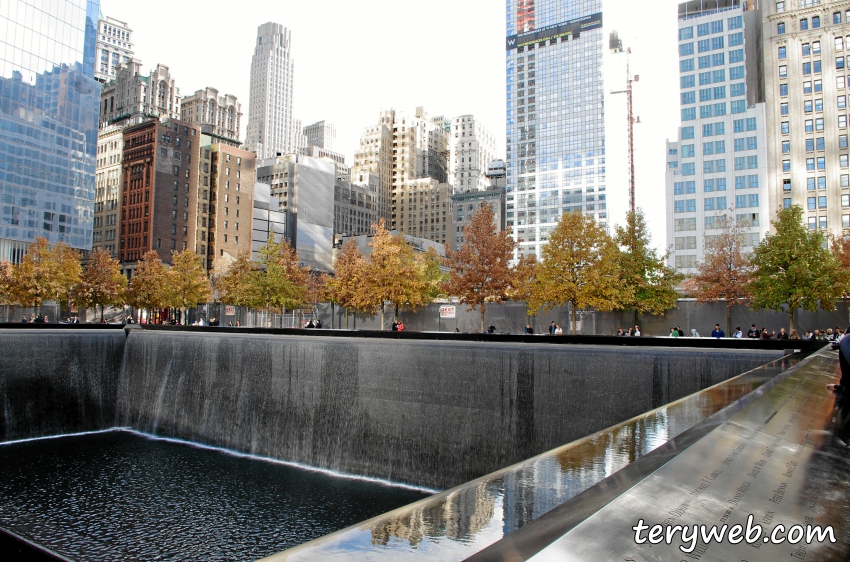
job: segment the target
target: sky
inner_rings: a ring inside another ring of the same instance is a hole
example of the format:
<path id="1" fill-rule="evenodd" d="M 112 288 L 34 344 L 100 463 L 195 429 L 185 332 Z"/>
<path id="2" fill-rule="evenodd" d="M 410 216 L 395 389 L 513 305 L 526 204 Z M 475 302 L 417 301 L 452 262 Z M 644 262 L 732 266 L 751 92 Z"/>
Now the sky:
<path id="1" fill-rule="evenodd" d="M 238 96 L 243 108 L 241 139 L 248 121 L 250 66 L 258 26 L 269 21 L 283 25 L 292 31 L 293 83 L 293 114 L 304 126 L 324 119 L 333 123 L 338 133 L 333 149 L 343 154 L 350 165 L 362 131 L 377 121 L 380 110 L 392 108 L 413 112 L 420 105 L 432 116 L 475 115 L 497 138 L 500 157 L 505 155 L 505 0 L 228 0 L 101 0 L 102 13 L 128 23 L 133 32 L 134 52 L 148 72 L 159 62 L 169 67 L 183 97 L 207 86 Z M 679 120 L 676 0 L 605 0 L 602 11 L 606 28 L 617 29 L 625 46 L 632 48 L 631 68 L 640 78 L 634 87 L 634 111 L 641 119 L 635 130 L 636 202 L 645 212 L 654 246 L 666 247 L 664 190 L 665 138 L 675 139 Z"/>

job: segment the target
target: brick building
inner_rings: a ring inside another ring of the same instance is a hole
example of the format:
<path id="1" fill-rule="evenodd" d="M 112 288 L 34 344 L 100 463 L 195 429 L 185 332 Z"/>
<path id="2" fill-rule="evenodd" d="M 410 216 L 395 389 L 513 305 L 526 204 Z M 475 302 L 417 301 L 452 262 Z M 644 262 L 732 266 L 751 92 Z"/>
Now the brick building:
<path id="1" fill-rule="evenodd" d="M 200 152 L 199 129 L 185 122 L 173 120 L 166 122 L 151 120 L 124 129 L 124 142 L 119 257 L 126 274 L 131 277 L 137 262 L 148 250 L 156 250 L 164 263 L 171 263 L 172 250 L 178 251 L 195 246 L 195 239 L 200 237 L 197 225 L 206 222 L 209 213 L 208 202 L 199 201 L 198 165 Z M 205 242 L 198 245 L 198 250 L 205 254 Z"/>

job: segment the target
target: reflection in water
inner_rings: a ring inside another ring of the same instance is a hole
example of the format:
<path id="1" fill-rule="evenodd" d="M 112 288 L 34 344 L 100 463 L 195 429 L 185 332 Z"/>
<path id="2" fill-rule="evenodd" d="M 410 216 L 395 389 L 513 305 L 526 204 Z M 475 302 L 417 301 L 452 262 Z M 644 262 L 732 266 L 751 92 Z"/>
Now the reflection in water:
<path id="1" fill-rule="evenodd" d="M 387 545 L 391 538 L 405 539 L 411 546 L 417 546 L 424 537 L 444 536 L 453 540 L 466 541 L 484 528 L 493 517 L 497 493 L 496 490 L 489 490 L 487 485 L 482 482 L 473 486 L 465 487 L 451 492 L 441 502 L 410 510 L 399 517 L 380 521 L 371 528 L 372 544 Z"/>
<path id="2" fill-rule="evenodd" d="M 572 443 L 365 523 L 360 526 L 277 555 L 274 560 L 346 560 L 353 556 L 377 559 L 400 560 L 424 557 L 446 560 L 461 560 L 520 528 L 643 456 L 745 395 L 793 364 L 798 359 L 784 359 Z M 363 541 L 363 532 L 369 533 L 369 541 Z"/>

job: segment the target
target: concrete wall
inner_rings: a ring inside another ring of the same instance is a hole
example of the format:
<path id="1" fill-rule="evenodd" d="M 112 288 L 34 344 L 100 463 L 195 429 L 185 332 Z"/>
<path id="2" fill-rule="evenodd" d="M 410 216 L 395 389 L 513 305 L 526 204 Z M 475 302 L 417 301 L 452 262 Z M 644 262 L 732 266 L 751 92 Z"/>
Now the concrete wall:
<path id="1" fill-rule="evenodd" d="M 109 428 L 114 425 L 118 378 L 122 363 L 126 338 L 124 330 L 0 330 L 0 441 L 5 441 Z"/>
<path id="2" fill-rule="evenodd" d="M 708 336 L 716 323 L 726 330 L 726 308 L 724 303 L 698 304 L 692 299 L 678 300 L 677 308 L 670 310 L 663 316 L 641 316 L 640 325 L 644 335 L 668 335 L 672 326 L 680 326 L 688 335 L 693 327 L 703 336 Z M 536 333 L 547 333 L 549 323 L 553 320 L 561 325 L 565 334 L 570 333 L 569 308 L 564 307 L 529 317 L 523 302 L 508 302 L 502 305 L 489 305 L 485 317 L 485 328 L 494 323 L 498 332 L 521 333 L 526 323 L 531 323 Z M 425 331 L 454 331 L 456 327 L 461 331 L 472 332 L 480 327 L 480 314 L 477 309 L 467 313 L 465 305 L 457 305 L 457 318 L 438 321 L 439 303 L 420 308 L 417 312 L 402 309 L 399 315 L 408 330 Z M 618 328 L 634 327 L 634 314 L 631 310 L 606 313 L 593 311 L 579 311 L 579 335 L 615 335 Z M 819 310 L 816 314 L 799 310 L 795 313 L 795 324 L 801 336 L 806 330 L 823 329 L 839 326 L 843 329 L 850 325 L 850 307 L 845 301 L 838 301 L 833 312 Z M 782 327 L 789 328 L 788 314 L 768 311 L 755 312 L 741 304 L 732 307 L 732 327 L 741 326 L 744 334 L 752 323 L 778 333 Z M 380 314 L 372 315 L 357 314 L 356 329 L 380 329 Z M 331 327 L 331 306 L 324 303 L 317 308 L 325 328 Z M 334 327 L 345 327 L 345 309 L 334 306 Z M 388 330 L 392 322 L 393 309 L 387 307 L 385 320 Z M 354 317 L 353 312 L 349 317 L 349 328 L 355 328 Z"/>
<path id="3" fill-rule="evenodd" d="M 118 390 L 116 425 L 131 426 L 139 430 L 332 469 L 436 487 L 450 487 L 612 425 L 763 364 L 780 353 L 721 350 L 673 350 L 515 344 L 349 339 L 278 336 L 133 331 L 129 336 Z"/>

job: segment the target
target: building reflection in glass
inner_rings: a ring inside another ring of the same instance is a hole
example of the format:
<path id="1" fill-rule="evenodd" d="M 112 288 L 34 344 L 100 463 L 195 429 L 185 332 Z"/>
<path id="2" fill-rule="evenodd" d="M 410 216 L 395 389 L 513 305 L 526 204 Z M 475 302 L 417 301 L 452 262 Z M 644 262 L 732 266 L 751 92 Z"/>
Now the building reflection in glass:
<path id="1" fill-rule="evenodd" d="M 95 36 L 99 10 L 99 0 L 3 0 L 0 4 L 0 257 L 18 261 L 35 237 L 46 237 L 52 244 L 62 241 L 77 249 L 89 249 L 91 245 L 94 197 L 97 132 L 97 113 L 101 85 L 94 80 Z"/>

